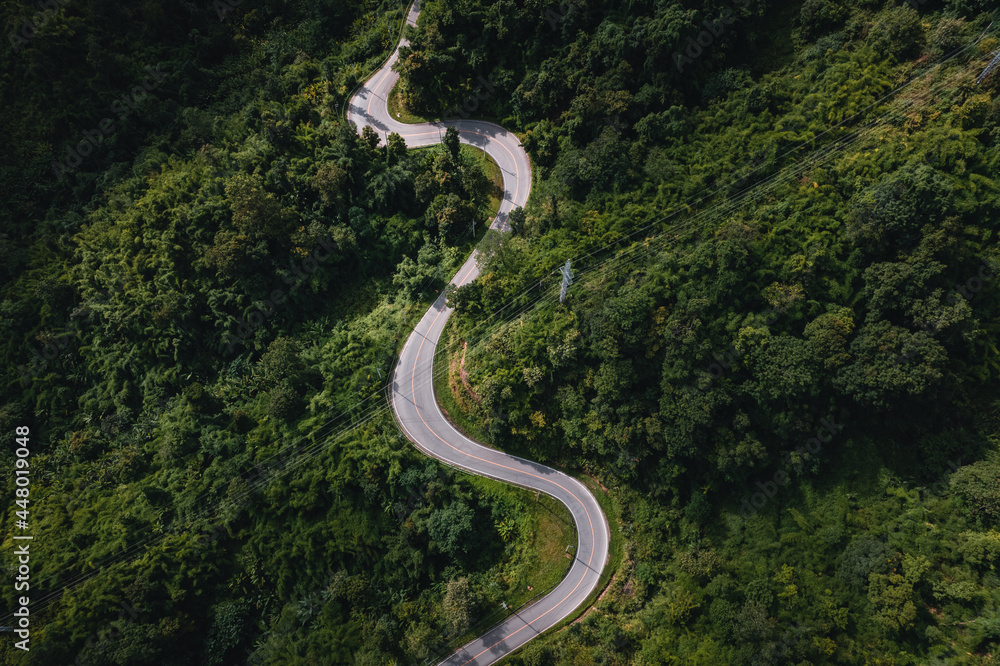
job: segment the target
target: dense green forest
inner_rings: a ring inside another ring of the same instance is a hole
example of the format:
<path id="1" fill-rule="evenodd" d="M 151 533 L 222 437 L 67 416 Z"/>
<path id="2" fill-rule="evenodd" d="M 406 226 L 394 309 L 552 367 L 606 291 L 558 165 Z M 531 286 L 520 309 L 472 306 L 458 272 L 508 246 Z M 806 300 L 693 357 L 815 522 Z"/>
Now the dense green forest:
<path id="1" fill-rule="evenodd" d="M 975 83 L 1000 39 L 985 1 L 574 1 L 426 2 L 400 63 L 399 101 L 417 118 L 473 113 L 518 132 L 533 161 L 533 199 L 512 218 L 513 234 L 483 237 L 481 280 L 454 292 L 448 355 L 463 354 L 470 387 L 440 377 L 455 418 L 494 446 L 597 477 L 619 505 L 624 557 L 606 595 L 581 621 L 531 643 L 510 661 L 525 664 L 992 664 L 1000 651 L 1000 430 L 998 330 L 1000 75 Z M 31 428 L 32 652 L 2 641 L 3 664 L 417 664 L 497 618 L 499 602 L 520 602 L 564 568 L 557 510 L 522 492 L 459 474 L 422 457 L 399 435 L 384 398 L 385 377 L 412 322 L 472 247 L 468 221 L 487 218 L 496 203 L 484 160 L 456 144 L 409 152 L 397 137 L 358 136 L 343 120 L 344 101 L 394 45 L 405 8 L 394 2 L 329 0 L 108 3 L 0 2 L 8 33 L 0 58 L 6 149 L 0 159 L 0 324 L 3 328 L 0 430 L 9 443 L 18 425 Z M 13 582 L 16 505 L 8 502 L 3 517 L 5 570 Z M 577 275 L 565 303 L 558 303 L 559 267 L 571 258 Z M 13 445 L 3 447 L 5 497 L 15 497 Z"/>
<path id="2" fill-rule="evenodd" d="M 401 64 L 401 97 L 423 115 L 445 112 L 486 77 L 496 85 L 480 112 L 522 132 L 535 169 L 535 189 L 513 235 L 486 239 L 481 280 L 452 293 L 451 351 L 464 354 L 470 387 L 444 385 L 466 409 L 464 424 L 494 445 L 543 462 L 587 469 L 609 484 L 622 505 L 627 557 L 603 603 L 580 623 L 526 647 L 513 663 L 774 664 L 799 663 L 995 663 L 1000 646 L 1000 431 L 998 319 L 998 76 L 974 83 L 1000 42 L 983 3 L 808 2 L 566 3 L 560 6 L 506 3 L 428 3 Z M 565 303 L 558 303 L 559 266 L 573 258 L 577 275 Z M 481 331 L 484 318 L 501 327 Z"/>
<path id="3" fill-rule="evenodd" d="M 343 105 L 351 90 L 387 56 L 399 36 L 403 7 L 391 2 L 2 3 L 2 13 L 11 30 L 0 56 L 7 147 L 2 158 L 0 317 L 4 379 L 0 406 L 5 494 L 4 563 L 11 586 L 18 569 L 15 519 L 26 509 L 31 543 L 31 643 L 27 654 L 5 639 L 0 650 L 2 664 L 168 664 L 411 663 L 441 652 L 473 627 L 490 626 L 503 602 L 515 606 L 563 576 L 565 543 L 575 539 L 560 509 L 527 493 L 455 473 L 421 456 L 398 432 L 384 398 L 385 380 L 408 327 L 471 249 L 470 220 L 488 220 L 496 206 L 494 174 L 480 152 L 456 144 L 408 152 L 399 136 L 358 135 L 342 118 Z M 14 504 L 15 427 L 30 427 L 30 500 Z M 17 595 L 4 594 L 9 626 Z"/>

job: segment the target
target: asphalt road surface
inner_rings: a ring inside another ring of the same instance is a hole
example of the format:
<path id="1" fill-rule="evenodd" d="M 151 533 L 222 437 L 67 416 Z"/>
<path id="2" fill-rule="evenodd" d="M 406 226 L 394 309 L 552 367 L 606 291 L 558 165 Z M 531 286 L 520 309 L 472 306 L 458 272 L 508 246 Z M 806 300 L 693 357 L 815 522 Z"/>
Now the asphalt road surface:
<path id="1" fill-rule="evenodd" d="M 595 589 L 608 558 L 609 532 L 607 521 L 593 495 L 580 482 L 546 466 L 485 447 L 459 433 L 444 417 L 435 399 L 432 379 L 434 351 L 451 312 L 442 294 L 415 327 L 402 350 L 393 378 L 391 399 L 396 418 L 408 438 L 424 453 L 466 471 L 547 493 L 567 506 L 576 524 L 578 538 L 574 560 L 567 575 L 554 590 L 450 655 L 442 665 L 491 665 L 556 624 L 577 609 Z M 494 123 L 474 120 L 459 120 L 407 125 L 390 118 L 386 100 L 399 76 L 390 69 L 398 56 L 398 47 L 385 65 L 350 98 L 347 115 L 359 130 L 369 125 L 385 139 L 389 133 L 399 134 L 410 148 L 440 143 L 448 126 L 458 128 L 461 141 L 483 149 L 501 166 L 504 182 L 504 194 L 499 213 L 491 226 L 503 231 L 509 211 L 526 203 L 532 182 L 529 159 L 516 137 Z M 479 275 L 475 251 L 455 276 L 455 286 L 465 285 Z M 411 6 L 406 22 L 415 25 L 419 10 L 419 0 Z"/>

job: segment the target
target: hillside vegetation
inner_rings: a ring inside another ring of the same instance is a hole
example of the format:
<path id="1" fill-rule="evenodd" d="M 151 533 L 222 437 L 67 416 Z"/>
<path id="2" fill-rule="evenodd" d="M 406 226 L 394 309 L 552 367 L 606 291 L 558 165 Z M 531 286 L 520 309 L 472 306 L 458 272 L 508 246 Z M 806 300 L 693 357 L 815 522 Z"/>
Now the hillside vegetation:
<path id="1" fill-rule="evenodd" d="M 408 152 L 399 136 L 359 135 L 343 121 L 342 108 L 353 87 L 377 67 L 396 43 L 403 17 L 398 2 L 99 3 L 2 3 L 4 21 L 20 28 L 0 52 L 7 147 L 1 160 L 0 323 L 4 381 L 0 404 L 5 496 L 14 498 L 14 427 L 30 427 L 30 498 L 26 504 L 31 546 L 31 642 L 28 654 L 2 641 L 3 664 L 169 664 L 413 663 L 502 617 L 502 602 L 516 606 L 561 577 L 572 530 L 550 530 L 567 517 L 532 494 L 458 474 L 423 457 L 398 433 L 384 397 L 385 380 L 410 325 L 471 249 L 470 222 L 491 218 L 497 203 L 483 156 L 458 145 Z M 11 582 L 19 566 L 14 551 L 19 505 L 3 505 L 4 563 Z"/>
<path id="2" fill-rule="evenodd" d="M 1000 44 L 983 3 L 803 3 L 601 3 L 427 3 L 402 64 L 401 95 L 422 115 L 442 112 L 487 78 L 497 87 L 477 111 L 520 130 L 535 167 L 534 195 L 508 236 L 486 238 L 482 278 L 449 296 L 460 314 L 450 327 L 450 350 L 464 355 L 469 387 L 454 386 L 465 421 L 498 447 L 544 462 L 585 469 L 603 479 L 625 508 L 626 562 L 605 599 L 583 622 L 524 649 L 514 664 L 994 663 L 1000 647 L 1000 472 L 998 391 L 998 144 L 997 76 L 974 82 Z M 558 302 L 559 268 L 570 258 L 577 276 L 564 303 Z"/>
<path id="3" fill-rule="evenodd" d="M 106 665 L 421 663 L 485 627 L 559 577 L 570 532 L 556 506 L 523 492 L 453 471 L 423 457 L 398 433 L 383 393 L 395 354 L 412 325 L 477 241 L 483 277 L 448 296 L 457 309 L 442 349 L 468 372 L 446 399 L 456 419 L 504 450 L 597 477 L 621 509 L 622 563 L 600 603 L 580 621 L 527 645 L 512 664 L 993 664 L 1000 652 L 1000 420 L 998 334 L 1000 75 L 975 83 L 1000 41 L 984 1 L 802 1 L 426 1 L 399 66 L 403 78 L 393 99 L 412 117 L 486 116 L 519 133 L 533 163 L 533 198 L 510 218 L 514 234 L 468 235 L 497 205 L 492 169 L 449 134 L 446 145 L 417 151 L 345 125 L 342 110 L 351 90 L 381 63 L 397 40 L 404 7 L 379 0 L 85 3 L 0 3 L 10 33 L 0 53 L 0 113 L 8 138 L 0 164 L 1 433 L 31 428 L 32 652 L 0 644 L 3 664 Z M 3 513 L 4 567 L 14 577 L 17 504 Z M 561 304 L 558 270 L 569 258 L 577 275 Z M 3 447 L 2 468 L 14 469 L 14 447 Z"/>

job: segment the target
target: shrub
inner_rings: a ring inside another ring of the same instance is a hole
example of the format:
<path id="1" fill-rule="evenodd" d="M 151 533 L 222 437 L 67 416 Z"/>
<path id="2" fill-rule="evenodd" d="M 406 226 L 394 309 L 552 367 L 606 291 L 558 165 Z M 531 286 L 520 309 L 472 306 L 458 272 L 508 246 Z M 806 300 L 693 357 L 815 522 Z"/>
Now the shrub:
<path id="1" fill-rule="evenodd" d="M 923 45 L 925 38 L 923 27 L 918 13 L 910 7 L 903 6 L 888 9 L 878 13 L 868 31 L 868 40 L 872 48 L 880 58 L 894 58 L 898 60 L 907 58 L 916 54 Z"/>
<path id="2" fill-rule="evenodd" d="M 287 419 L 293 416 L 296 412 L 300 402 L 298 394 L 289 386 L 283 384 L 276 387 L 270 392 L 267 410 L 269 415 L 278 419 Z"/>
<path id="3" fill-rule="evenodd" d="M 936 54 L 943 54 L 948 53 L 962 46 L 965 41 L 966 34 L 966 23 L 963 19 L 947 18 L 942 18 L 939 22 L 930 36 L 929 43 L 932 52 Z"/>
<path id="4" fill-rule="evenodd" d="M 810 39 L 840 24 L 848 14 L 848 10 L 840 3 L 829 0 L 806 0 L 800 11 L 800 20 L 804 39 Z"/>
<path id="5" fill-rule="evenodd" d="M 961 499 L 963 504 L 972 516 L 986 523 L 994 523 L 1000 520 L 1000 466 L 997 462 L 984 460 L 962 467 L 951 478 L 951 484 L 955 491 Z"/>

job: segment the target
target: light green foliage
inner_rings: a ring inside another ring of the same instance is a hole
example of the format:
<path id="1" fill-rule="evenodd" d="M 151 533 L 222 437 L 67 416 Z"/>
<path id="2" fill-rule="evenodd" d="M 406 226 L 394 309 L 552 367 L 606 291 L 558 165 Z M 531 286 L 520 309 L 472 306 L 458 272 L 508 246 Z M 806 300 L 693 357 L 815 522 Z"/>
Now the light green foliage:
<path id="1" fill-rule="evenodd" d="M 467 576 L 447 582 L 447 590 L 443 602 L 443 610 L 446 621 L 449 625 L 452 634 L 460 634 L 467 629 L 472 618 L 476 606 Z"/>

